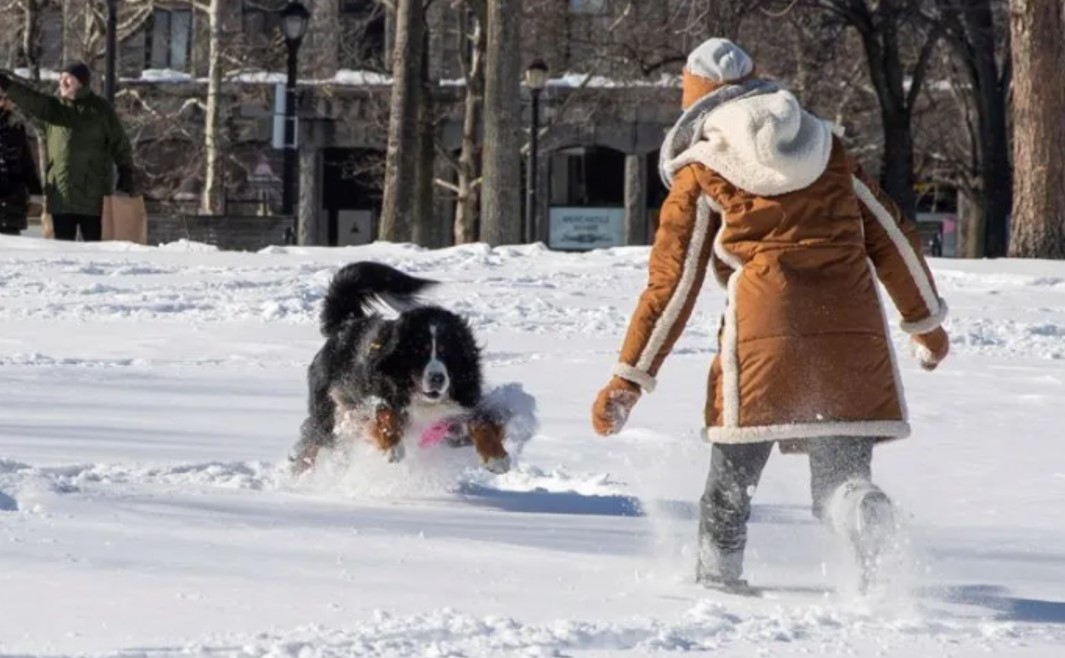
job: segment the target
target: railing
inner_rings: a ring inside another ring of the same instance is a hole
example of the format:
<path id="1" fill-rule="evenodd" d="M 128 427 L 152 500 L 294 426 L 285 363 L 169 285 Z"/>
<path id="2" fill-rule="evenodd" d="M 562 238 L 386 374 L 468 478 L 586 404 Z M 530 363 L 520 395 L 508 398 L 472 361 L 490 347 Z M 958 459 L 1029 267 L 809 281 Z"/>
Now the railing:
<path id="1" fill-rule="evenodd" d="M 213 245 L 222 250 L 247 251 L 258 251 L 268 246 L 291 244 L 294 221 L 291 216 L 275 215 L 164 215 L 149 215 L 148 226 L 148 243 L 152 245 L 186 240 Z"/>

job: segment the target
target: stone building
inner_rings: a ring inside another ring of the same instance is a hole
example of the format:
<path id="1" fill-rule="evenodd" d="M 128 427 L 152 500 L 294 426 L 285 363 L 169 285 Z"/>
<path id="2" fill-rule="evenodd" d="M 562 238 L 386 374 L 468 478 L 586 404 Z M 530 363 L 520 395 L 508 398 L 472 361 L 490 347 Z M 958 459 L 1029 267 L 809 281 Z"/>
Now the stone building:
<path id="1" fill-rule="evenodd" d="M 592 67 L 597 75 L 586 80 L 573 71 L 589 71 L 595 33 L 611 23 L 613 10 L 610 0 L 532 0 L 526 3 L 522 50 L 523 65 L 540 58 L 551 66 L 551 80 L 541 96 L 542 125 L 536 210 L 531 216 L 537 237 L 552 246 L 573 249 L 648 243 L 665 190 L 657 178 L 657 154 L 662 138 L 678 114 L 679 90 L 675 80 L 658 73 L 656 82 L 607 65 Z M 299 130 L 300 237 L 307 244 L 338 245 L 364 243 L 375 237 L 387 126 L 391 23 L 379 0 L 304 0 L 313 15 L 300 55 Z M 203 175 L 203 112 L 208 64 L 207 17 L 189 1 L 131 0 L 120 3 L 120 93 L 116 103 L 136 143 L 153 215 L 195 214 Z M 221 0 L 227 78 L 223 86 L 227 209 L 228 216 L 269 215 L 280 210 L 281 152 L 274 147 L 276 87 L 283 81 L 284 53 L 278 30 L 279 0 Z M 454 176 L 446 155 L 460 151 L 463 96 L 461 64 L 466 45 L 460 3 L 434 2 L 428 11 L 430 60 L 436 106 L 437 176 L 445 181 Z M 38 21 L 42 44 L 36 59 L 46 73 L 75 58 L 91 61 L 98 80 L 103 75 L 103 25 L 86 0 L 52 0 Z M 445 186 L 436 189 L 436 246 L 450 243 L 454 201 Z M 10 43 L 5 66 L 25 66 L 25 53 Z M 522 87 L 526 126 L 531 112 L 528 92 Z"/>

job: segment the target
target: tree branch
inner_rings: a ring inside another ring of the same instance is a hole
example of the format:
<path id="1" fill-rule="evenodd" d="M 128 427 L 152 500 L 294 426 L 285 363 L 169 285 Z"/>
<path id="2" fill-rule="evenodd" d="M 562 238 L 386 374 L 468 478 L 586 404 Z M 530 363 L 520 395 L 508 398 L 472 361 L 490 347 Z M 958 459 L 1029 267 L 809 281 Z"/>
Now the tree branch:
<path id="1" fill-rule="evenodd" d="M 438 178 L 434 178 L 434 184 L 439 187 L 447 190 L 457 195 L 461 193 L 461 189 L 456 185 L 448 181 Z"/>
<path id="2" fill-rule="evenodd" d="M 912 112 L 924 82 L 932 55 L 944 31 L 942 22 L 933 28 L 921 50 L 918 60 L 911 75 L 911 85 L 907 94 L 906 103 L 907 111 Z"/>

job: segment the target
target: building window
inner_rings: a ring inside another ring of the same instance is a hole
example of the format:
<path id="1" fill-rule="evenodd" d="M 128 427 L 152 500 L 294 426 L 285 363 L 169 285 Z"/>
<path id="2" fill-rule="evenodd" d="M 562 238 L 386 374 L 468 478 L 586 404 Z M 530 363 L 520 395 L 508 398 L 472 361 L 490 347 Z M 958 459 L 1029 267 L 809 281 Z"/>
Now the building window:
<path id="1" fill-rule="evenodd" d="M 192 11 L 188 9 L 155 9 L 149 26 L 147 44 L 147 69 L 167 69 L 186 72 L 189 68 L 193 20 Z"/>
<path id="2" fill-rule="evenodd" d="M 280 5 L 275 9 L 273 5 L 245 2 L 242 7 L 243 26 L 243 32 L 246 38 L 252 43 L 259 45 L 269 44 L 274 37 L 280 35 L 281 25 L 279 11 Z"/>
<path id="3" fill-rule="evenodd" d="M 570 12 L 576 14 L 599 15 L 606 13 L 607 9 L 607 0 L 569 0 L 569 8 Z"/>

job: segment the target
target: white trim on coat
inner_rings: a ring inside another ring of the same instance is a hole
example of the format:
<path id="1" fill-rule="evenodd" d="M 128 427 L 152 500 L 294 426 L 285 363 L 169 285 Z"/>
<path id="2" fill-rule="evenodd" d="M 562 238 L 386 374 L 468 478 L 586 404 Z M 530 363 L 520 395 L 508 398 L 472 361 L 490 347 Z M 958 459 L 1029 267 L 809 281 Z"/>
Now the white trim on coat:
<path id="1" fill-rule="evenodd" d="M 699 195 L 696 207 L 695 223 L 683 262 L 681 276 L 673 293 L 653 329 L 647 342 L 633 367 L 638 371 L 649 372 L 654 361 L 659 354 L 690 296 L 699 292 L 694 289 L 702 251 L 709 232 L 711 207 L 706 195 Z"/>
<path id="2" fill-rule="evenodd" d="M 740 408 L 740 377 L 738 353 L 738 318 L 736 298 L 736 291 L 743 264 L 739 258 L 727 251 L 722 242 L 725 220 L 722 216 L 722 226 L 714 240 L 714 254 L 724 263 L 733 269 L 726 284 L 726 308 L 723 314 L 724 322 L 721 334 L 720 359 L 722 374 L 722 424 L 726 427 L 734 428 L 739 426 Z M 710 395 L 716 395 L 716 391 L 711 391 Z"/>
<path id="3" fill-rule="evenodd" d="M 853 188 L 858 198 L 869 210 L 884 229 L 902 258 L 928 310 L 929 316 L 919 321 L 903 323 L 903 330 L 912 333 L 924 333 L 938 327 L 946 317 L 946 305 L 936 294 L 929 278 L 921 264 L 917 254 L 895 221 L 894 217 L 877 199 L 871 190 L 857 177 L 852 177 Z M 908 331 L 907 327 L 921 326 L 922 331 Z"/>
<path id="4" fill-rule="evenodd" d="M 911 432 L 908 421 L 899 421 L 848 421 L 801 423 L 791 423 L 763 426 L 741 427 L 707 427 L 702 432 L 704 440 L 713 443 L 755 443 L 771 441 L 818 438 L 837 436 L 842 437 L 869 437 L 889 439 L 906 438 Z"/>
<path id="5" fill-rule="evenodd" d="M 891 340 L 891 334 L 889 322 L 885 310 L 885 305 L 881 296 L 877 281 L 875 266 L 871 259 L 866 259 L 872 284 L 877 295 L 877 300 L 882 322 L 885 340 L 891 362 L 897 400 L 902 420 L 907 422 L 909 417 L 903 382 L 894 346 Z"/>
<path id="6" fill-rule="evenodd" d="M 946 318 L 948 311 L 948 307 L 944 300 L 940 299 L 940 307 L 937 312 L 922 320 L 913 322 L 904 322 L 900 323 L 900 328 L 905 332 L 912 335 L 922 334 L 927 333 L 939 327 Z"/>
<path id="7" fill-rule="evenodd" d="M 612 374 L 640 386 L 645 392 L 649 393 L 653 392 L 656 386 L 656 379 L 646 372 L 623 362 L 619 362 L 615 366 Z"/>
<path id="8" fill-rule="evenodd" d="M 707 195 L 707 199 L 710 206 L 713 211 L 718 214 L 720 221 L 715 235 L 709 261 L 708 267 L 713 278 L 720 288 L 727 290 L 727 281 L 722 281 L 718 275 L 717 262 L 721 261 L 731 268 L 733 266 L 727 261 L 723 260 L 719 254 L 719 249 L 722 249 L 721 241 L 725 226 L 725 214 L 723 208 L 711 197 Z"/>

